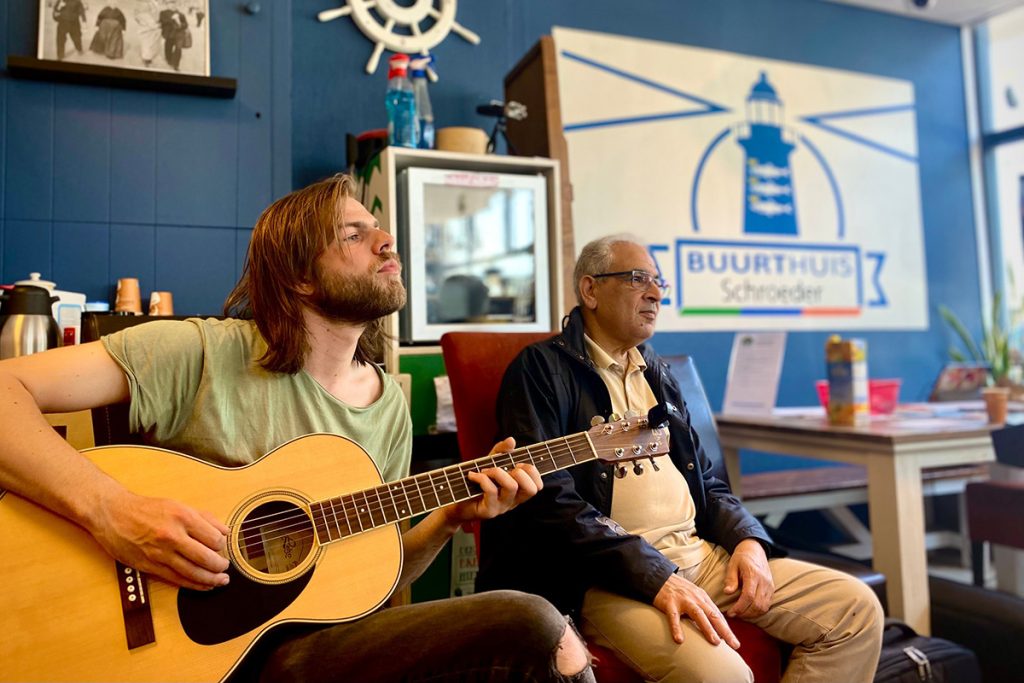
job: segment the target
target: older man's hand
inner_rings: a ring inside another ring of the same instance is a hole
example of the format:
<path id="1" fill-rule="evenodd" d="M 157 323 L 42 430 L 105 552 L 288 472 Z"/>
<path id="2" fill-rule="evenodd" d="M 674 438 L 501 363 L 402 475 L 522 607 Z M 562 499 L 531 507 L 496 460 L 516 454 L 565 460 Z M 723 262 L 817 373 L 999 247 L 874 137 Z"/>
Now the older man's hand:
<path id="1" fill-rule="evenodd" d="M 676 574 L 672 574 L 661 588 L 653 601 L 653 605 L 667 615 L 670 628 L 674 641 L 681 644 L 684 640 L 684 633 L 680 620 L 688 616 L 700 630 L 709 642 L 716 645 L 723 640 L 733 649 L 737 649 L 740 644 L 717 606 L 702 588 Z"/>
<path id="2" fill-rule="evenodd" d="M 755 539 L 749 538 L 739 542 L 732 555 L 727 570 L 724 591 L 730 595 L 741 589 L 740 595 L 727 612 L 728 616 L 749 619 L 762 615 L 769 609 L 774 592 L 774 583 L 764 548 Z"/>

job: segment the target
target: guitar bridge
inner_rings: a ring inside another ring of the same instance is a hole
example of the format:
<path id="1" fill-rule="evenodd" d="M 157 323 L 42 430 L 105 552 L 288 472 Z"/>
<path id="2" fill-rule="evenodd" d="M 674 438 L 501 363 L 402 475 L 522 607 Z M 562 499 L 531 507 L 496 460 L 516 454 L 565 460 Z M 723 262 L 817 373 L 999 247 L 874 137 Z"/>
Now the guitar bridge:
<path id="1" fill-rule="evenodd" d="M 156 642 L 148 590 L 148 582 L 145 574 L 135 569 L 115 561 L 116 570 L 128 649 L 133 649 Z"/>

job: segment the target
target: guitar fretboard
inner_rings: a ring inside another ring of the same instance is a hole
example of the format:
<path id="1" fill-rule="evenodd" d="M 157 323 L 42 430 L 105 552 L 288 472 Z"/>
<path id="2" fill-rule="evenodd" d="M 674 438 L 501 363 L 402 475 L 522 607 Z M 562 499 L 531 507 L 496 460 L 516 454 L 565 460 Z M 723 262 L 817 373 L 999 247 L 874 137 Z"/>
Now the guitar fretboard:
<path id="1" fill-rule="evenodd" d="M 321 544 L 337 541 L 353 535 L 410 518 L 478 495 L 482 491 L 467 476 L 469 472 L 479 472 L 488 468 L 512 469 L 518 464 L 533 464 L 542 475 L 595 459 L 597 455 L 587 433 L 580 433 L 515 449 L 509 452 L 492 455 L 388 483 L 377 487 L 312 503 L 310 508 L 317 534 Z"/>

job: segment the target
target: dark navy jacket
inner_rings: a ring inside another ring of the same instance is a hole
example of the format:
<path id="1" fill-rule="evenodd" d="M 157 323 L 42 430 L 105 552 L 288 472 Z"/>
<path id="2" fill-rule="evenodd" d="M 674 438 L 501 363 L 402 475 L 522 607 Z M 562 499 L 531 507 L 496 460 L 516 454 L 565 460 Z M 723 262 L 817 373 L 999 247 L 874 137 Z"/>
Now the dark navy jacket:
<path id="1" fill-rule="evenodd" d="M 678 568 L 640 537 L 628 534 L 609 518 L 615 465 L 597 460 L 546 475 L 544 489 L 525 504 L 482 525 L 481 554 L 477 590 L 512 588 L 543 595 L 565 612 L 576 612 L 588 587 L 600 587 L 650 604 L 668 577 Z M 561 334 L 526 348 L 508 367 L 499 393 L 497 411 L 499 437 L 514 436 L 519 447 L 588 430 L 592 417 L 611 415 L 611 396 L 585 351 L 582 317 L 578 308 L 569 315 Z M 730 552 L 745 538 L 756 538 L 773 554 L 774 548 L 766 531 L 712 471 L 712 467 L 693 429 L 678 385 L 664 361 L 647 344 L 638 347 L 647 365 L 645 376 L 659 402 L 669 410 L 670 457 L 687 482 L 696 507 L 696 534 Z"/>

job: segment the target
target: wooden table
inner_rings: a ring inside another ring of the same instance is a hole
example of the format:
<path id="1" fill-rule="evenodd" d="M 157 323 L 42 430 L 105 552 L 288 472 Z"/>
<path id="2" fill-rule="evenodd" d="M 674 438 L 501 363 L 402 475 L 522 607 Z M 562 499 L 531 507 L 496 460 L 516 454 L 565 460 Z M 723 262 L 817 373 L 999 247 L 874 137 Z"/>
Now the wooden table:
<path id="1" fill-rule="evenodd" d="M 870 423 L 855 427 L 840 427 L 829 425 L 820 409 L 780 409 L 772 416 L 718 416 L 717 423 L 727 469 L 732 483 L 740 482 L 740 448 L 862 465 L 867 469 L 869 514 L 873 547 L 873 566 L 887 577 L 887 595 L 890 614 L 905 621 L 921 634 L 930 634 L 930 614 L 921 472 L 922 468 L 994 461 L 994 452 L 989 426 L 974 416 L 927 417 L 902 415 L 873 417 Z"/>

